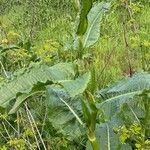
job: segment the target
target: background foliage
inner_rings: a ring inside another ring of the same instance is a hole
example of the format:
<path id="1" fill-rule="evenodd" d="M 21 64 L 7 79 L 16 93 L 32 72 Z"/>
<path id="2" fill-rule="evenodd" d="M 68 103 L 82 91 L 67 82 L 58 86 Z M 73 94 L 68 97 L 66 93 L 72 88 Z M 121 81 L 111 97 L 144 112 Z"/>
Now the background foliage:
<path id="1" fill-rule="evenodd" d="M 13 98 L 18 98 L 22 94 L 31 94 L 30 96 L 23 95 L 28 101 L 24 103 L 20 109 L 14 115 L 8 115 L 6 109 L 0 108 L 0 150 L 15 149 L 30 149 L 67 150 L 72 149 L 76 150 L 91 149 L 90 144 L 86 142 L 88 138 L 85 130 L 71 113 L 69 113 L 65 105 L 58 102 L 59 98 L 65 99 L 67 103 L 73 107 L 76 114 L 85 122 L 86 118 L 81 112 L 81 101 L 75 101 L 85 99 L 78 94 L 83 92 L 77 90 L 78 86 L 85 90 L 89 80 L 86 75 L 82 78 L 81 74 L 92 70 L 92 79 L 95 85 L 89 85 L 88 90 L 91 89 L 93 95 L 98 103 L 97 108 L 99 109 L 97 122 L 103 123 L 98 125 L 96 129 L 97 133 L 102 133 L 105 135 L 96 139 L 100 139 L 110 132 L 110 136 L 126 145 L 121 147 L 118 142 L 110 149 L 114 150 L 119 147 L 128 149 L 132 148 L 140 150 L 145 149 L 149 149 L 150 141 L 149 131 L 147 119 L 149 110 L 147 110 L 148 100 L 147 93 L 149 89 L 149 75 L 145 73 L 133 76 L 134 73 L 144 71 L 149 72 L 150 68 L 150 55 L 149 51 L 150 47 L 150 18 L 150 3 L 146 0 L 121 0 L 105 1 L 110 3 L 110 9 L 100 16 L 98 21 L 100 24 L 96 33 L 98 33 L 95 45 L 92 44 L 86 48 L 82 54 L 82 59 L 79 59 L 80 54 L 76 47 L 76 31 L 78 27 L 79 17 L 78 8 L 74 0 L 6 0 L 0 0 L 0 74 L 1 88 L 6 86 L 7 90 L 0 88 L 0 97 L 4 100 L 11 92 Z M 48 67 L 61 62 L 72 62 L 76 65 L 70 67 L 66 65 L 69 70 L 65 71 L 65 67 L 59 66 L 54 75 L 59 78 L 55 80 L 53 76 L 46 77 L 41 74 L 40 69 L 43 70 L 41 65 L 45 65 L 46 71 L 50 74 Z M 124 80 L 105 89 L 102 88 L 110 85 L 114 82 L 132 76 L 134 77 L 128 81 Z M 141 91 L 140 95 L 135 94 L 127 97 L 121 94 L 127 94 L 131 92 L 139 92 L 139 88 Z M 70 97 L 61 86 L 66 86 L 66 90 L 78 97 Z M 32 83 L 32 71 L 37 74 L 35 83 Z M 31 83 L 30 91 L 28 89 L 27 80 Z M 23 90 L 18 86 L 21 82 L 25 89 Z M 116 103 L 111 104 L 110 98 L 115 99 Z M 108 145 L 108 137 L 105 138 L 104 144 Z M 85 83 L 83 88 L 77 82 Z M 43 86 L 43 83 L 50 84 L 50 87 Z M 88 94 L 84 92 L 84 97 L 89 98 Z M 38 86 L 42 87 L 40 91 L 36 91 Z M 70 80 L 63 83 L 58 80 Z M 13 109 L 19 108 L 17 103 Z M 32 96 L 31 91 L 37 92 Z M 96 0 L 93 2 L 100 2 L 103 0 Z M 58 72 L 63 76 L 56 76 Z M 48 91 L 48 99 L 45 90 Z M 12 106 L 15 102 L 11 100 Z M 132 101 L 139 99 L 135 103 Z M 8 83 L 4 82 L 8 79 Z M 7 92 L 12 90 L 9 94 Z M 96 90 L 96 97 L 94 93 Z M 61 72 L 62 67 L 64 70 Z M 2 107 L 1 99 L 0 104 Z"/>

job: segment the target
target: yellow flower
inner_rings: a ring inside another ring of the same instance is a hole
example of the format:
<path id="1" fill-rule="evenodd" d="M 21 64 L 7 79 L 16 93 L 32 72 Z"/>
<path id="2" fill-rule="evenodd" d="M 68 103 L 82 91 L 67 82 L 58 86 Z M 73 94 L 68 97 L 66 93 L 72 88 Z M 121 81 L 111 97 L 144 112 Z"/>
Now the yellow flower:
<path id="1" fill-rule="evenodd" d="M 140 149 L 141 148 L 141 144 L 136 143 L 135 145 L 137 149 Z"/>
<path id="2" fill-rule="evenodd" d="M 143 46 L 148 47 L 150 47 L 150 42 L 146 40 L 144 40 L 143 45 Z"/>
<path id="3" fill-rule="evenodd" d="M 6 146 L 2 146 L 4 147 L 0 148 L 2 150 L 7 150 L 7 147 Z"/>
<path id="4" fill-rule="evenodd" d="M 19 37 L 20 35 L 19 34 L 12 31 L 11 31 L 9 32 L 8 32 L 7 36 L 9 37 L 13 37 L 11 36 L 15 37 Z"/>
<path id="5" fill-rule="evenodd" d="M 25 137 L 29 136 L 32 137 L 34 135 L 31 129 L 32 128 L 28 128 L 24 131 L 23 136 Z"/>
<path id="6" fill-rule="evenodd" d="M 8 40 L 6 39 L 4 39 L 0 42 L 3 44 L 7 44 L 8 42 Z"/>

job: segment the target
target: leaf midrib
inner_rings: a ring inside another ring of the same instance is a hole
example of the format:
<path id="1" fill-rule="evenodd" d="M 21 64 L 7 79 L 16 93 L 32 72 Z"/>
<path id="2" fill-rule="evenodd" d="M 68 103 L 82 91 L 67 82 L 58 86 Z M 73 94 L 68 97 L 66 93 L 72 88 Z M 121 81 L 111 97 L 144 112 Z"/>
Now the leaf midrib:
<path id="1" fill-rule="evenodd" d="M 140 93 L 144 90 L 138 90 L 140 91 L 129 92 L 131 93 L 126 93 L 112 97 L 106 100 L 100 104 L 101 106 L 108 102 L 113 101 L 115 99 L 125 96 L 133 95 L 134 94 L 135 95 Z"/>

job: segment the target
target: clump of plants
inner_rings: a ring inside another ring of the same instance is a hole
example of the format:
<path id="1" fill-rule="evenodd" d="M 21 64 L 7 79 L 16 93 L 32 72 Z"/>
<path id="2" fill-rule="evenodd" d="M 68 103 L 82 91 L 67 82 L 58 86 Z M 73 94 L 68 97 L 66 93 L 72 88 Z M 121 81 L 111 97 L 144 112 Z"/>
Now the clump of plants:
<path id="1" fill-rule="evenodd" d="M 100 25 L 104 16 L 107 17 L 107 12 L 111 11 L 111 3 L 101 2 L 94 2 L 91 0 L 83 0 L 82 3 L 75 1 L 74 6 L 78 12 L 76 30 L 72 35 L 68 45 L 61 46 L 59 42 L 51 40 L 45 42 L 40 48 L 33 45 L 30 40 L 26 41 L 21 40 L 19 35 L 13 32 L 9 32 L 6 37 L 1 40 L 1 70 L 4 79 L 0 83 L 0 119 L 1 123 L 0 128 L 0 133 L 1 137 L 0 146 L 1 150 L 14 149 L 30 149 L 32 150 L 37 149 L 41 150 L 58 149 L 67 150 L 71 149 L 102 150 L 127 150 L 136 149 L 141 150 L 150 148 L 149 134 L 150 118 L 150 104 L 149 100 L 150 88 L 150 74 L 146 71 L 134 73 L 131 60 L 137 57 L 131 55 L 133 46 L 130 41 L 138 42 L 138 38 L 133 37 L 133 32 L 129 33 L 125 32 L 134 26 L 133 15 L 138 13 L 141 8 L 139 4 L 126 1 L 120 1 L 114 6 L 116 11 L 120 11 L 118 18 L 122 17 L 123 24 L 121 27 L 123 35 L 123 41 L 127 59 L 128 77 L 109 85 L 105 88 L 101 88 L 100 78 L 105 79 L 107 71 L 104 73 L 113 53 L 112 52 L 104 62 L 104 68 L 97 74 L 99 63 L 97 53 L 94 46 L 100 38 Z M 112 38 L 102 34 L 102 43 Z M 147 60 L 142 60 L 143 70 L 147 70 Z M 116 69 L 110 69 L 114 74 L 110 77 L 114 78 Z M 143 44 L 148 47 L 148 42 L 144 41 Z M 65 47 L 65 51 L 58 49 Z M 132 35 L 131 39 L 126 38 L 130 35 Z M 116 71 L 121 73 L 121 68 Z M 137 34 L 134 27 L 134 34 Z M 13 58 L 8 62 L 8 58 Z M 14 67 L 11 63 L 15 64 Z M 145 58 L 145 52 L 143 57 Z"/>

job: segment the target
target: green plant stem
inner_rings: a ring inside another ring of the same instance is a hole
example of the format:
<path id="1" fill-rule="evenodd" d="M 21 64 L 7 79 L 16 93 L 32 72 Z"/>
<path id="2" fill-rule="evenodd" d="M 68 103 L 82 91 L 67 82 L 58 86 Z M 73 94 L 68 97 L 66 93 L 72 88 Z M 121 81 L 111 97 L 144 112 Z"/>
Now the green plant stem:
<path id="1" fill-rule="evenodd" d="M 9 127 L 13 129 L 13 131 L 19 135 L 20 137 L 20 135 L 19 131 L 16 130 L 7 119 L 4 118 L 5 122 L 9 125 Z M 25 140 L 28 145 L 28 147 L 30 150 L 34 150 L 36 149 L 32 148 L 32 146 L 30 142 L 22 136 L 22 139 Z M 3 121 L 2 123 L 7 134 L 8 136 L 9 134 L 8 135 L 8 130 L 6 130 L 6 127 Z M 10 140 L 11 140 L 10 136 L 9 135 Z M 8 140 L 6 139 L 5 139 L 6 141 Z M 2 133 L 1 132 L 1 134 L 2 134 Z M 4 137 L 4 136 L 3 135 L 3 137 Z"/>
<path id="2" fill-rule="evenodd" d="M 143 125 L 144 127 L 144 136 L 146 133 L 146 131 L 149 124 L 150 118 L 150 102 L 148 98 L 146 97 L 148 96 L 144 96 L 145 106 L 145 111 L 146 111 Z"/>
<path id="3" fill-rule="evenodd" d="M 79 45 L 78 50 L 78 54 L 77 58 L 82 59 L 82 57 L 84 53 L 83 40 L 83 36 L 81 35 L 82 36 L 78 36 Z"/>
<path id="4" fill-rule="evenodd" d="M 35 121 L 32 114 L 31 113 L 31 112 L 28 108 L 27 104 L 26 102 L 25 106 L 28 114 L 31 119 L 31 126 L 33 121 L 33 124 L 37 132 L 37 134 L 38 134 L 44 149 L 45 150 L 47 150 L 46 146 L 42 138 L 42 135 L 40 133 Z"/>
<path id="5" fill-rule="evenodd" d="M 92 134 L 89 134 L 89 140 L 92 146 L 93 150 L 100 150 L 99 146 L 97 142 L 95 133 L 93 131 Z"/>
<path id="6" fill-rule="evenodd" d="M 96 139 L 95 141 L 94 141 L 91 143 L 93 148 L 93 150 L 100 150 L 98 146 Z"/>
<path id="7" fill-rule="evenodd" d="M 4 66 L 1 60 L 0 62 L 1 66 L 4 73 L 7 79 L 8 78 L 10 77 L 8 76 Z"/>
<path id="8" fill-rule="evenodd" d="M 34 134 L 34 136 L 38 150 L 41 150 L 40 147 L 38 139 L 36 135 L 36 134 L 32 120 L 30 115 L 28 109 L 27 103 L 23 104 L 25 105 L 25 107 L 28 119 L 31 126 L 32 131 Z"/>
<path id="9" fill-rule="evenodd" d="M 87 91 L 86 94 L 86 96 L 88 100 L 88 104 L 90 109 L 89 111 L 90 115 L 87 114 L 89 122 L 88 124 L 87 122 L 88 130 L 88 138 L 90 142 L 93 149 L 94 150 L 100 150 L 99 146 L 97 142 L 95 130 L 96 130 L 96 123 L 97 113 L 98 111 L 95 104 L 95 100 L 93 96 L 90 92 Z"/>

